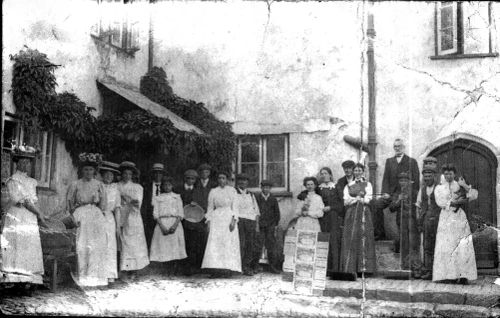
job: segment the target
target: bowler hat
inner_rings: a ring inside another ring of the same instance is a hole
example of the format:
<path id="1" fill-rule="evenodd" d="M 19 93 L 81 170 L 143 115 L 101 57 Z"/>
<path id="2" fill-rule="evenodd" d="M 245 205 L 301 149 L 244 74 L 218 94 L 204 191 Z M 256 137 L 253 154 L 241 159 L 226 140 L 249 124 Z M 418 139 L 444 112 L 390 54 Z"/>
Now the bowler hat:
<path id="1" fill-rule="evenodd" d="M 118 164 L 108 161 L 102 161 L 100 166 L 99 167 L 99 171 L 110 171 L 114 173 L 119 173 L 120 171 L 118 170 L 120 166 Z"/>
<path id="2" fill-rule="evenodd" d="M 152 171 L 159 171 L 164 172 L 164 165 L 161 163 L 154 163 L 152 167 Z"/>
<path id="3" fill-rule="evenodd" d="M 192 177 L 197 178 L 198 176 L 198 172 L 197 174 L 196 170 L 193 169 L 189 169 L 185 171 L 184 176 L 185 177 Z"/>

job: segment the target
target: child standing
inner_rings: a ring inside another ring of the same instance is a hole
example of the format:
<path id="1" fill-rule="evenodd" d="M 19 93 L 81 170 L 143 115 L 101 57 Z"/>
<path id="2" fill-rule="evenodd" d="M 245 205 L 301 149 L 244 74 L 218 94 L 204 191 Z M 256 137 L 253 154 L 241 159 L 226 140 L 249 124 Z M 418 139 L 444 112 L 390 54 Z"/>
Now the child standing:
<path id="1" fill-rule="evenodd" d="M 261 183 L 261 187 L 262 193 L 256 197 L 256 200 L 260 211 L 259 226 L 259 233 L 257 233 L 257 246 L 255 250 L 254 258 L 255 272 L 259 271 L 258 263 L 261 255 L 262 247 L 265 246 L 267 253 L 270 266 L 269 267 L 270 273 L 279 273 L 278 266 L 277 246 L 275 232 L 280 220 L 280 211 L 277 199 L 271 194 L 272 182 L 268 180 L 263 180 Z"/>
<path id="2" fill-rule="evenodd" d="M 182 201 L 180 195 L 172 192 L 173 186 L 173 178 L 167 177 L 162 180 L 161 189 L 162 193 L 153 199 L 153 217 L 157 224 L 154 230 L 151 246 L 150 255 L 150 261 L 165 262 L 184 259 L 187 257 L 185 248 L 184 233 L 183 229 L 180 223 L 184 216 Z"/>

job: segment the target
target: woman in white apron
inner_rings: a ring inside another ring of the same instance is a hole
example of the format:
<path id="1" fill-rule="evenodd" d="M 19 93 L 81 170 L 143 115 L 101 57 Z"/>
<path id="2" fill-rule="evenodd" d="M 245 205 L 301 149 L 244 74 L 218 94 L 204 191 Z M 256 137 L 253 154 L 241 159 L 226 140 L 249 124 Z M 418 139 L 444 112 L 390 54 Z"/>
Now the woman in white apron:
<path id="1" fill-rule="evenodd" d="M 37 181 L 27 175 L 31 169 L 31 164 L 34 157 L 34 153 L 13 152 L 13 160 L 16 164 L 16 171 L 6 182 L 9 199 L 9 203 L 3 219 L 0 238 L 1 257 L 0 268 L 0 283 L 15 283 L 16 287 L 25 288 L 25 292 L 32 288 L 31 284 L 43 284 L 42 277 L 44 270 L 40 237 L 39 232 L 39 225 L 46 227 L 42 214 L 35 205 L 37 201 L 36 191 Z"/>
<path id="2" fill-rule="evenodd" d="M 76 283 L 81 286 L 106 286 L 108 282 L 104 260 L 106 253 L 106 233 L 105 228 L 106 220 L 103 212 L 107 202 L 105 189 L 103 183 L 95 179 L 95 174 L 98 164 L 101 160 L 101 155 L 92 153 L 83 153 L 79 155 L 82 178 L 72 183 L 68 189 L 67 197 L 68 207 L 70 212 L 73 216 L 77 225 L 76 244 L 78 270 L 75 279 Z"/>
<path id="3" fill-rule="evenodd" d="M 120 191 L 122 203 L 121 206 L 121 218 L 120 222 L 121 230 L 121 245 L 120 268 L 123 271 L 132 279 L 136 279 L 137 275 L 136 271 L 141 269 L 149 265 L 148 250 L 145 235 L 143 223 L 140 210 L 143 198 L 143 187 L 132 181 L 133 177 L 139 173 L 134 163 L 127 161 L 120 163 L 120 170 L 122 174 L 122 179 L 118 184 L 118 190 Z"/>
<path id="4" fill-rule="evenodd" d="M 477 273 L 475 255 L 470 227 L 465 213 L 461 206 L 469 201 L 477 199 L 478 192 L 470 186 L 466 184 L 464 178 L 459 178 L 459 182 L 455 181 L 456 168 L 453 165 L 449 164 L 442 167 L 444 179 L 435 189 L 435 198 L 437 205 L 442 208 L 439 218 L 436 239 L 434 256 L 432 281 L 441 281 L 454 282 L 465 284 L 470 280 L 477 280 Z"/>
<path id="5" fill-rule="evenodd" d="M 99 169 L 103 181 L 107 199 L 106 206 L 104 210 L 104 214 L 106 219 L 105 227 L 106 237 L 106 258 L 103 260 L 109 282 L 114 282 L 118 277 L 117 250 L 117 235 L 118 221 L 120 216 L 121 196 L 116 183 L 113 183 L 115 175 L 119 174 L 119 165 L 108 161 L 103 161 Z"/>
<path id="6" fill-rule="evenodd" d="M 238 213 L 234 208 L 237 194 L 235 188 L 227 185 L 228 173 L 219 173 L 218 178 L 218 182 L 219 186 L 211 190 L 208 197 L 208 204 L 206 216 L 209 232 L 207 244 L 201 268 L 210 269 L 215 274 L 211 277 L 230 276 L 231 272 L 241 272 L 241 264 L 239 234 L 237 229 Z"/>

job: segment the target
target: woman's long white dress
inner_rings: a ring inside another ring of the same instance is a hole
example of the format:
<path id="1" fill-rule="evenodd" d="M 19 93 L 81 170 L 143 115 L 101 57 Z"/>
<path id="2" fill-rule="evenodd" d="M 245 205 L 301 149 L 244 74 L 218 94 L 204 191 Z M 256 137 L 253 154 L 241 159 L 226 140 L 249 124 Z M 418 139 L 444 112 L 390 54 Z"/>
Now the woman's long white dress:
<path id="1" fill-rule="evenodd" d="M 88 181 L 84 181 L 81 179 L 72 183 L 68 190 L 67 199 L 70 206 L 78 206 L 73 213 L 76 222 L 80 224 L 77 228 L 76 243 L 78 270 L 75 280 L 78 285 L 85 286 L 102 286 L 108 284 L 108 277 L 104 260 L 106 255 L 106 232 L 105 228 L 106 220 L 103 212 L 97 205 L 102 200 L 106 201 L 106 195 L 103 183 L 95 179 Z"/>
<path id="2" fill-rule="evenodd" d="M 37 202 L 36 189 L 37 181 L 27 176 L 25 172 L 16 171 L 7 181 L 7 186 L 10 200 L 13 205 L 8 209 L 4 218 L 4 225 L 2 233 L 0 236 L 1 260 L 0 269 L 0 283 L 17 283 L 15 282 L 42 284 L 42 276 L 44 272 L 42 250 L 38 224 L 36 215 L 29 211 L 24 206 L 16 206 L 16 204 L 26 201 L 30 201 L 33 205 Z"/>
<path id="3" fill-rule="evenodd" d="M 218 187 L 211 190 L 208 197 L 208 204 L 206 216 L 207 221 L 210 221 L 210 228 L 205 252 L 202 264 L 202 268 L 220 269 L 225 269 L 238 272 L 241 272 L 241 263 L 239 234 L 237 224 L 235 224 L 235 229 L 231 232 L 229 228 L 233 217 L 238 221 L 238 212 L 234 209 L 237 194 L 235 188 L 228 186 L 223 187 Z"/>
<path id="4" fill-rule="evenodd" d="M 116 216 L 115 214 L 121 206 L 121 196 L 116 183 L 109 184 L 104 184 L 104 188 L 106 192 L 106 199 L 107 197 L 106 207 L 104 211 L 104 215 L 106 220 L 105 224 L 106 242 L 106 255 L 104 261 L 106 268 L 108 279 L 114 279 L 118 278 L 117 264 L 117 240 L 116 233 L 117 223 L 115 218 L 119 218 L 119 212 Z"/>
<path id="5" fill-rule="evenodd" d="M 465 213 L 460 207 L 457 212 L 452 211 L 456 208 L 450 208 L 450 201 L 457 197 L 456 192 L 460 190 L 460 187 L 456 181 L 450 183 L 445 182 L 435 187 L 435 197 L 437 205 L 442 208 L 440 213 L 435 246 L 432 281 L 436 281 L 452 279 L 465 278 L 469 280 L 473 280 L 477 279 L 477 272 L 473 240 L 469 224 Z M 477 191 L 473 189 L 467 195 L 470 201 L 477 198 Z"/>
<path id="6" fill-rule="evenodd" d="M 295 230 L 299 230 L 321 232 L 321 227 L 318 218 L 322 218 L 324 213 L 323 211 L 324 205 L 323 200 L 321 196 L 313 192 L 309 192 L 306 197 L 304 201 L 299 201 L 296 207 L 296 211 L 295 212 L 298 217 L 296 225 L 294 227 Z M 302 208 L 306 202 L 309 206 L 307 216 L 302 216 Z"/>
<path id="7" fill-rule="evenodd" d="M 121 219 L 120 223 L 124 227 L 120 236 L 121 240 L 121 260 L 120 268 L 125 271 L 138 270 L 143 268 L 149 265 L 148 251 L 140 209 L 143 198 L 143 189 L 141 185 L 133 182 L 120 182 L 118 185 L 118 189 L 122 197 L 127 196 L 134 200 L 138 200 L 139 202 L 138 206 L 125 202 L 122 198 Z"/>
<path id="8" fill-rule="evenodd" d="M 183 228 L 181 223 L 179 223 L 174 233 L 166 235 L 163 234 L 158 223 L 155 228 L 151 244 L 150 257 L 150 261 L 163 262 L 184 259 L 187 257 L 185 247 L 185 241 Z M 176 222 L 177 218 L 183 218 L 184 212 L 182 202 L 180 195 L 172 192 L 168 193 L 163 193 L 153 198 L 153 216 L 155 220 L 163 223 L 163 225 L 169 228 Z"/>

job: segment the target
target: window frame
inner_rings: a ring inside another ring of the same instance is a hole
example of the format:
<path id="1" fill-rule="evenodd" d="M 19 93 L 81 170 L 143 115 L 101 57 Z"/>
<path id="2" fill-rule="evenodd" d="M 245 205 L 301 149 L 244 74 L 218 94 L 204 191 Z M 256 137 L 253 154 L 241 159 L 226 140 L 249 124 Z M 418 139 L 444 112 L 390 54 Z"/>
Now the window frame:
<path id="1" fill-rule="evenodd" d="M 446 7 L 452 6 L 451 7 L 453 14 L 452 24 L 453 36 L 453 47 L 449 49 L 443 50 L 441 48 L 442 37 L 441 26 L 441 18 L 442 14 L 441 13 L 443 8 L 443 4 L 440 0 L 440 2 L 436 2 L 436 25 L 435 25 L 437 37 L 436 41 L 436 49 L 437 47 L 436 55 L 446 55 L 459 53 L 459 46 L 461 46 L 459 42 L 459 28 L 458 21 L 460 20 L 460 16 L 458 14 L 458 9 L 460 6 L 458 2 L 453 1 L 449 3 Z"/>
<path id="2" fill-rule="evenodd" d="M 242 139 L 248 136 L 255 137 L 259 137 L 259 162 L 258 160 L 259 168 L 259 184 L 264 179 L 267 174 L 267 141 L 269 137 L 276 136 L 284 137 L 284 187 L 272 187 L 272 193 L 284 193 L 289 192 L 290 167 L 289 152 L 289 134 L 243 134 L 238 136 L 238 148 L 236 164 L 236 168 L 237 173 L 241 173 L 242 169 Z M 261 187 L 257 186 L 258 187 L 249 187 L 248 190 L 254 192 L 259 192 Z"/>
<path id="3" fill-rule="evenodd" d="M 36 156 L 32 166 L 32 177 L 37 180 L 37 188 L 53 189 L 53 185 L 52 181 L 56 170 L 56 158 L 57 136 L 52 132 L 39 130 L 35 132 L 37 134 L 37 138 L 41 138 L 38 135 L 42 134 L 42 139 L 41 152 Z M 24 138 L 26 133 L 24 128 L 15 117 L 9 116 L 5 116 L 3 120 L 13 122 L 16 124 L 15 133 L 15 137 L 16 143 L 20 145 L 24 142 Z M 39 178 L 37 178 L 37 173 L 36 168 L 38 160 L 42 160 L 40 164 L 41 169 Z M 12 161 L 11 166 L 11 171 L 15 165 Z M 3 146 L 2 144 L 2 150 L 6 150 Z"/>
<path id="4" fill-rule="evenodd" d="M 499 52 L 493 52 L 493 44 L 492 40 L 493 36 L 491 28 L 490 26 L 488 29 L 488 52 L 472 53 L 468 53 L 464 52 L 465 43 L 464 36 L 464 25 L 463 6 L 462 8 L 463 1 L 451 2 L 455 13 L 454 26 L 455 31 L 454 35 L 456 39 L 456 49 L 440 50 L 441 40 L 440 24 L 441 18 L 441 6 L 443 1 L 435 1 L 434 32 L 434 37 L 435 49 L 434 56 L 430 56 L 430 59 L 434 60 L 447 59 L 472 58 L 497 57 L 499 56 Z M 487 4 L 488 8 L 488 22 L 491 27 L 492 22 L 492 2 L 490 0 Z"/>
<path id="5" fill-rule="evenodd" d="M 104 26 L 103 23 L 103 17 L 99 15 L 99 18 L 94 25 L 96 30 L 91 30 L 90 35 L 94 39 L 118 50 L 125 53 L 131 57 L 134 57 L 135 53 L 141 49 L 137 45 L 138 41 L 134 41 L 133 37 L 135 33 L 133 29 L 135 26 L 137 29 L 139 25 L 137 21 L 132 22 L 127 18 L 122 17 L 120 20 L 114 21 L 108 25 Z M 111 30 L 114 29 L 115 25 L 119 25 L 119 27 L 115 29 L 119 31 L 119 38 L 115 41 L 112 36 Z M 99 6 L 102 2 L 98 2 Z M 139 35 L 137 32 L 137 36 L 139 39 Z"/>

